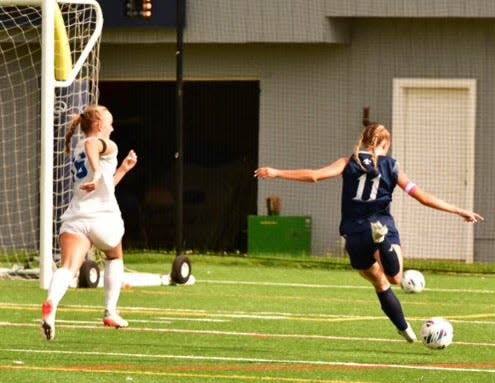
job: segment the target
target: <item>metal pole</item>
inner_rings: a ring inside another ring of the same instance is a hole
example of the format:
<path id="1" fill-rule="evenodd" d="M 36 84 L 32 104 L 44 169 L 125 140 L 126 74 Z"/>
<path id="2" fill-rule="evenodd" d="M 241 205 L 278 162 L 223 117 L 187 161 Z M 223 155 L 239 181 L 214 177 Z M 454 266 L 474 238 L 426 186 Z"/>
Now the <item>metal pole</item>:
<path id="1" fill-rule="evenodd" d="M 185 0 L 176 0 L 177 23 L 176 32 L 176 151 L 175 155 L 176 165 L 176 256 L 183 254 L 183 188 L 183 124 L 184 120 L 183 115 L 183 32 L 185 21 Z"/>
<path id="2" fill-rule="evenodd" d="M 45 0 L 41 2 L 42 22 L 42 60 L 41 93 L 41 157 L 40 190 L 40 287 L 43 289 L 48 289 L 52 275 L 53 256 L 52 252 L 53 244 L 53 136 L 54 82 L 54 17 L 56 4 L 54 0 Z"/>

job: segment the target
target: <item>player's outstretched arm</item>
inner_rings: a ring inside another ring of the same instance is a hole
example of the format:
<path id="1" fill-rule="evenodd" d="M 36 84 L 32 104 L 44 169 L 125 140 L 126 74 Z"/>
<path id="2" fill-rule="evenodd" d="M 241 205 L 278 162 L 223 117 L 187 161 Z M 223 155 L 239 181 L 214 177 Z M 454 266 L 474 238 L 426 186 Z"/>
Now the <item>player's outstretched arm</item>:
<path id="1" fill-rule="evenodd" d="M 277 178 L 296 181 L 307 182 L 317 182 L 322 180 L 334 178 L 342 173 L 349 160 L 348 158 L 341 158 L 327 166 L 319 169 L 306 169 L 284 170 L 267 167 L 261 167 L 255 170 L 254 176 L 262 179 Z"/>
<path id="2" fill-rule="evenodd" d="M 455 214 L 463 218 L 467 222 L 475 223 L 484 219 L 480 214 L 467 210 L 461 208 L 445 201 L 431 194 L 426 192 L 410 181 L 408 177 L 403 172 L 399 172 L 399 186 L 419 202 L 424 205 L 431 208 L 450 213 Z"/>

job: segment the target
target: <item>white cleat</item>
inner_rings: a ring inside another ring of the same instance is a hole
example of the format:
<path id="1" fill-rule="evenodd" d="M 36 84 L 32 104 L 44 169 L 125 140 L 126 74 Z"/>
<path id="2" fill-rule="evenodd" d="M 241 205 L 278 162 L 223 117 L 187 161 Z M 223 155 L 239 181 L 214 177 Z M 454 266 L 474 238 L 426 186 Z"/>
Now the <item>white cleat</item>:
<path id="1" fill-rule="evenodd" d="M 371 227 L 373 241 L 376 243 L 381 243 L 384 241 L 385 237 L 388 232 L 388 230 L 387 226 L 380 223 L 380 221 L 375 221 L 377 222 L 372 222 L 370 223 Z"/>
<path id="2" fill-rule="evenodd" d="M 413 330 L 409 323 L 407 323 L 408 327 L 404 330 L 399 330 L 398 332 L 406 341 L 410 343 L 414 343 L 417 339 L 416 335 Z"/>
<path id="3" fill-rule="evenodd" d="M 128 322 L 124 319 L 117 313 L 112 314 L 107 311 L 105 311 L 105 315 L 103 320 L 103 324 L 107 327 L 113 327 L 117 329 L 122 328 L 124 328 L 128 327 Z"/>

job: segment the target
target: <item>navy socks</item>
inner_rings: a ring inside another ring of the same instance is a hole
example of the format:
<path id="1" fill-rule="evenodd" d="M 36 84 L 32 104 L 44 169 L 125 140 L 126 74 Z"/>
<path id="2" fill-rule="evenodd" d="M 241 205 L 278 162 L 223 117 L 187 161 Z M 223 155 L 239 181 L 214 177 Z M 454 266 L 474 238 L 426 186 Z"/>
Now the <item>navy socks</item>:
<path id="1" fill-rule="evenodd" d="M 405 330 L 408 326 L 406 321 L 404 315 L 400 302 L 390 287 L 389 289 L 383 292 L 376 292 L 381 305 L 382 310 L 396 327 L 399 330 Z"/>

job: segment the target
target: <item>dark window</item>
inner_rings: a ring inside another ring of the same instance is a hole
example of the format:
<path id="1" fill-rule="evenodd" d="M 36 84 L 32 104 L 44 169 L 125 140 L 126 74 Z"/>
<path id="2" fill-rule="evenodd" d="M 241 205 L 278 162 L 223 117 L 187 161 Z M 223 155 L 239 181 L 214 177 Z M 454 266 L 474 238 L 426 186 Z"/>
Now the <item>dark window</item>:
<path id="1" fill-rule="evenodd" d="M 205 81 L 184 83 L 184 125 L 183 129 L 184 187 L 184 248 L 202 251 L 246 251 L 247 215 L 256 213 L 257 186 L 252 174 L 258 163 L 259 87 L 258 81 Z M 175 173 L 176 132 L 175 119 L 176 108 L 175 95 L 175 82 L 143 81 L 100 81 L 100 103 L 109 107 L 113 114 L 115 131 L 112 136 L 119 146 L 119 161 L 123 158 L 132 147 L 138 154 L 139 162 L 137 168 L 124 179 L 116 191 L 126 225 L 124 246 L 134 248 L 174 249 L 175 243 L 176 180 Z"/>

